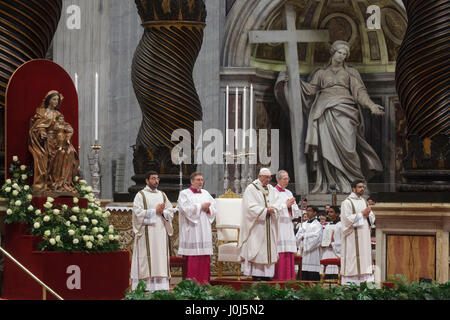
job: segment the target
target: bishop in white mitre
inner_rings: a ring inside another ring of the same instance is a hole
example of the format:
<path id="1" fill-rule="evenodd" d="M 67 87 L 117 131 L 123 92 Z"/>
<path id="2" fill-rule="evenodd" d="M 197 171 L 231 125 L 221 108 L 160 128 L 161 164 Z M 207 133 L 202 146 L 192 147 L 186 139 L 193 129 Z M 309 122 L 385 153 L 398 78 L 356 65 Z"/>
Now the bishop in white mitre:
<path id="1" fill-rule="evenodd" d="M 365 183 L 362 181 L 354 181 L 351 186 L 353 191 L 348 198 L 344 200 L 341 204 L 342 240 L 342 249 L 341 264 L 342 284 L 354 283 L 358 285 L 362 282 L 374 282 L 374 278 L 372 262 L 371 243 L 371 227 L 375 221 L 375 216 L 365 199 L 362 196 L 365 190 Z"/>
<path id="2" fill-rule="evenodd" d="M 285 170 L 281 170 L 276 174 L 277 183 L 275 189 L 281 202 L 281 208 L 278 226 L 278 237 L 277 244 L 278 256 L 279 258 L 275 268 L 274 280 L 295 280 L 295 255 L 297 251 L 296 239 L 294 231 L 294 225 L 292 220 L 300 217 L 300 210 L 291 191 L 286 188 L 289 182 L 289 175 Z"/>
<path id="3" fill-rule="evenodd" d="M 302 223 L 296 234 L 297 241 L 302 259 L 302 280 L 315 281 L 319 281 L 321 268 L 320 263 L 320 246 L 322 239 L 323 226 L 319 222 L 316 217 L 318 210 L 316 207 L 311 206 L 307 206 L 306 210 L 308 218 L 306 222 Z"/>
<path id="4" fill-rule="evenodd" d="M 178 200 L 179 216 L 179 247 L 178 254 L 186 257 L 186 278 L 198 281 L 201 285 L 210 281 L 210 257 L 213 253 L 212 236 L 212 230 L 211 226 L 216 216 L 217 210 L 215 205 L 215 201 L 207 190 L 203 189 L 203 175 L 198 172 L 191 173 L 191 187 L 180 192 Z"/>
<path id="5" fill-rule="evenodd" d="M 140 281 L 146 281 L 146 288 L 149 291 L 164 290 L 169 290 L 170 280 L 170 274 L 169 261 L 170 257 L 169 246 L 169 238 L 173 233 L 172 221 L 174 212 L 173 207 L 164 192 L 157 189 L 159 182 L 159 176 L 157 172 L 150 171 L 146 180 L 147 186 L 135 195 L 133 206 L 132 221 L 134 236 L 133 252 L 132 259 L 131 270 L 132 290 L 135 290 Z"/>
<path id="6" fill-rule="evenodd" d="M 321 259 L 339 259 L 341 256 L 341 223 L 339 218 L 340 210 L 338 206 L 330 206 L 328 213 L 329 223 L 324 226 L 321 245 Z M 338 267 L 335 265 L 328 265 L 326 270 L 325 279 L 338 279 Z"/>
<path id="7" fill-rule="evenodd" d="M 269 280 L 273 277 L 275 269 L 275 264 L 278 259 L 277 241 L 278 237 L 278 221 L 281 210 L 281 202 L 274 187 L 269 184 L 271 177 L 270 169 L 262 168 L 259 173 L 258 178 L 246 187 L 243 197 L 242 206 L 242 218 L 238 246 L 240 250 L 241 272 L 247 276 L 252 276 L 254 281 Z"/>

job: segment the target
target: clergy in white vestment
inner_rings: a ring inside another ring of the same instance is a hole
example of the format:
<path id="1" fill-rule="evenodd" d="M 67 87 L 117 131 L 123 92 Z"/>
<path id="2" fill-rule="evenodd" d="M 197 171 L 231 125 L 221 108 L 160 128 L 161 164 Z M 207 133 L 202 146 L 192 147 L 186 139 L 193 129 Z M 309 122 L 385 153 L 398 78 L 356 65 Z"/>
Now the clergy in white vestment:
<path id="1" fill-rule="evenodd" d="M 306 209 L 308 218 L 308 221 L 302 223 L 296 235 L 297 240 L 297 244 L 299 247 L 302 258 L 302 280 L 315 281 L 319 281 L 321 268 L 320 263 L 320 246 L 322 238 L 322 232 L 323 228 L 316 217 L 318 212 L 317 208 L 309 205 Z"/>
<path id="2" fill-rule="evenodd" d="M 170 273 L 169 262 L 170 257 L 169 246 L 169 238 L 173 233 L 172 221 L 175 208 L 174 209 L 164 192 L 157 189 L 159 182 L 159 177 L 158 173 L 154 171 L 150 171 L 147 175 L 146 182 L 147 186 L 135 195 L 133 206 L 132 220 L 134 239 L 131 269 L 132 290 L 135 290 L 140 281 L 145 281 L 147 285 L 146 287 L 148 291 L 163 290 L 169 290 L 170 278 Z"/>
<path id="3" fill-rule="evenodd" d="M 211 224 L 213 223 L 217 212 L 214 199 L 207 190 L 203 189 L 203 175 L 198 172 L 191 173 L 191 187 L 180 192 L 178 200 L 179 218 L 179 247 L 178 254 L 186 257 L 186 278 L 198 281 L 201 285 L 210 281 L 210 257 L 213 253 Z"/>
<path id="4" fill-rule="evenodd" d="M 329 223 L 324 226 L 321 245 L 321 259 L 336 259 L 340 258 L 341 254 L 341 223 L 339 218 L 340 210 L 338 206 L 331 206 L 328 210 L 328 215 Z M 325 279 L 338 279 L 338 267 L 335 265 L 328 265 L 326 271 Z"/>
<path id="5" fill-rule="evenodd" d="M 277 243 L 278 257 L 278 261 L 275 266 L 274 280 L 295 280 L 295 264 L 294 260 L 297 249 L 294 227 L 292 220 L 299 218 L 300 210 L 291 191 L 286 188 L 288 185 L 290 179 L 288 174 L 285 170 L 281 170 L 276 174 L 277 184 L 275 187 L 281 202 L 281 208 L 278 226 L 278 238 Z"/>
<path id="6" fill-rule="evenodd" d="M 365 190 L 365 182 L 360 180 L 352 182 L 352 192 L 349 197 L 344 200 L 341 205 L 342 241 L 341 271 L 342 275 L 342 284 L 354 283 L 358 285 L 362 282 L 374 282 L 374 278 L 371 254 L 371 240 L 370 227 L 375 223 L 375 216 L 370 207 L 362 196 Z"/>
<path id="7" fill-rule="evenodd" d="M 253 280 L 260 281 L 265 281 L 269 280 L 273 277 L 276 263 L 278 259 L 277 243 L 278 233 L 278 220 L 281 210 L 281 202 L 274 187 L 269 184 L 271 177 L 270 169 L 262 168 L 259 173 L 258 178 L 246 187 L 243 197 L 242 206 L 242 218 L 238 245 L 240 252 L 241 269 L 243 274 L 247 276 L 252 276 Z"/>

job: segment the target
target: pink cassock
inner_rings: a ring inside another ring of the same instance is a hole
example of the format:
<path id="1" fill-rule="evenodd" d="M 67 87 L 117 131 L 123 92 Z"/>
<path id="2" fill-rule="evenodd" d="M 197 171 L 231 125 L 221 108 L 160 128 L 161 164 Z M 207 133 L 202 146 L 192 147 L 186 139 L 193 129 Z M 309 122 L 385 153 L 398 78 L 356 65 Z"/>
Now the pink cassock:
<path id="1" fill-rule="evenodd" d="M 295 272 L 294 253 L 290 252 L 282 252 L 284 253 L 279 253 L 279 257 L 278 261 L 275 266 L 275 273 L 273 279 L 274 280 L 295 280 Z"/>
<path id="2" fill-rule="evenodd" d="M 199 282 L 200 284 L 204 284 L 210 281 L 210 255 L 200 255 L 198 256 L 185 256 L 186 260 L 186 278 Z"/>

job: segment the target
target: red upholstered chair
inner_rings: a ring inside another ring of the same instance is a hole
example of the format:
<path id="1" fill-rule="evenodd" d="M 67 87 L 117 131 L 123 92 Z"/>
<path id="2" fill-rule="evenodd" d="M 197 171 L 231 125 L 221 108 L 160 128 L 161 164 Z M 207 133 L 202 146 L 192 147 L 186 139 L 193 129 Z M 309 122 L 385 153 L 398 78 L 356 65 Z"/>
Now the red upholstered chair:
<path id="1" fill-rule="evenodd" d="M 296 254 L 294 258 L 294 264 L 297 265 L 298 265 L 297 280 L 302 280 L 302 256 Z"/>
<path id="2" fill-rule="evenodd" d="M 320 282 L 331 283 L 337 283 L 339 286 L 341 283 L 341 259 L 339 258 L 335 258 L 337 259 L 324 259 L 320 260 L 320 264 L 324 266 L 323 271 L 321 275 Z M 338 278 L 336 281 L 335 279 L 325 280 L 326 270 L 327 266 L 329 266 L 330 265 L 334 265 L 338 267 Z"/>
<path id="3" fill-rule="evenodd" d="M 182 273 L 182 279 L 185 280 L 186 278 L 186 258 L 184 257 L 170 256 L 170 267 L 181 267 Z"/>

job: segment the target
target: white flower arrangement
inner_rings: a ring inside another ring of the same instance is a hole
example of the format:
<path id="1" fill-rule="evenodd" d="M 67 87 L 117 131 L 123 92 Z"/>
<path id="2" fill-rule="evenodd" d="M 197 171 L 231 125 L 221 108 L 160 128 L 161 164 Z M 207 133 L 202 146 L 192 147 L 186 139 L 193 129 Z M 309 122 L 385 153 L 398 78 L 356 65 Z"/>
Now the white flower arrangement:
<path id="1" fill-rule="evenodd" d="M 87 185 L 87 181 L 74 177 L 75 188 L 80 196 L 73 198 L 73 205 L 62 205 L 49 196 L 41 209 L 36 208 L 31 204 L 32 198 L 32 188 L 25 182 L 34 175 L 27 166 L 21 164 L 18 157 L 14 156 L 9 171 L 9 175 L 1 189 L 2 195 L 8 199 L 5 221 L 7 223 L 25 223 L 32 226 L 32 234 L 42 236 L 42 240 L 39 246 L 39 250 L 62 251 L 80 251 L 91 252 L 120 250 L 119 241 L 120 237 L 115 233 L 107 218 L 109 214 L 103 210 L 92 192 L 92 187 Z M 87 208 L 80 204 L 80 197 L 88 200 Z M 90 219 L 95 215 L 95 219 Z"/>

